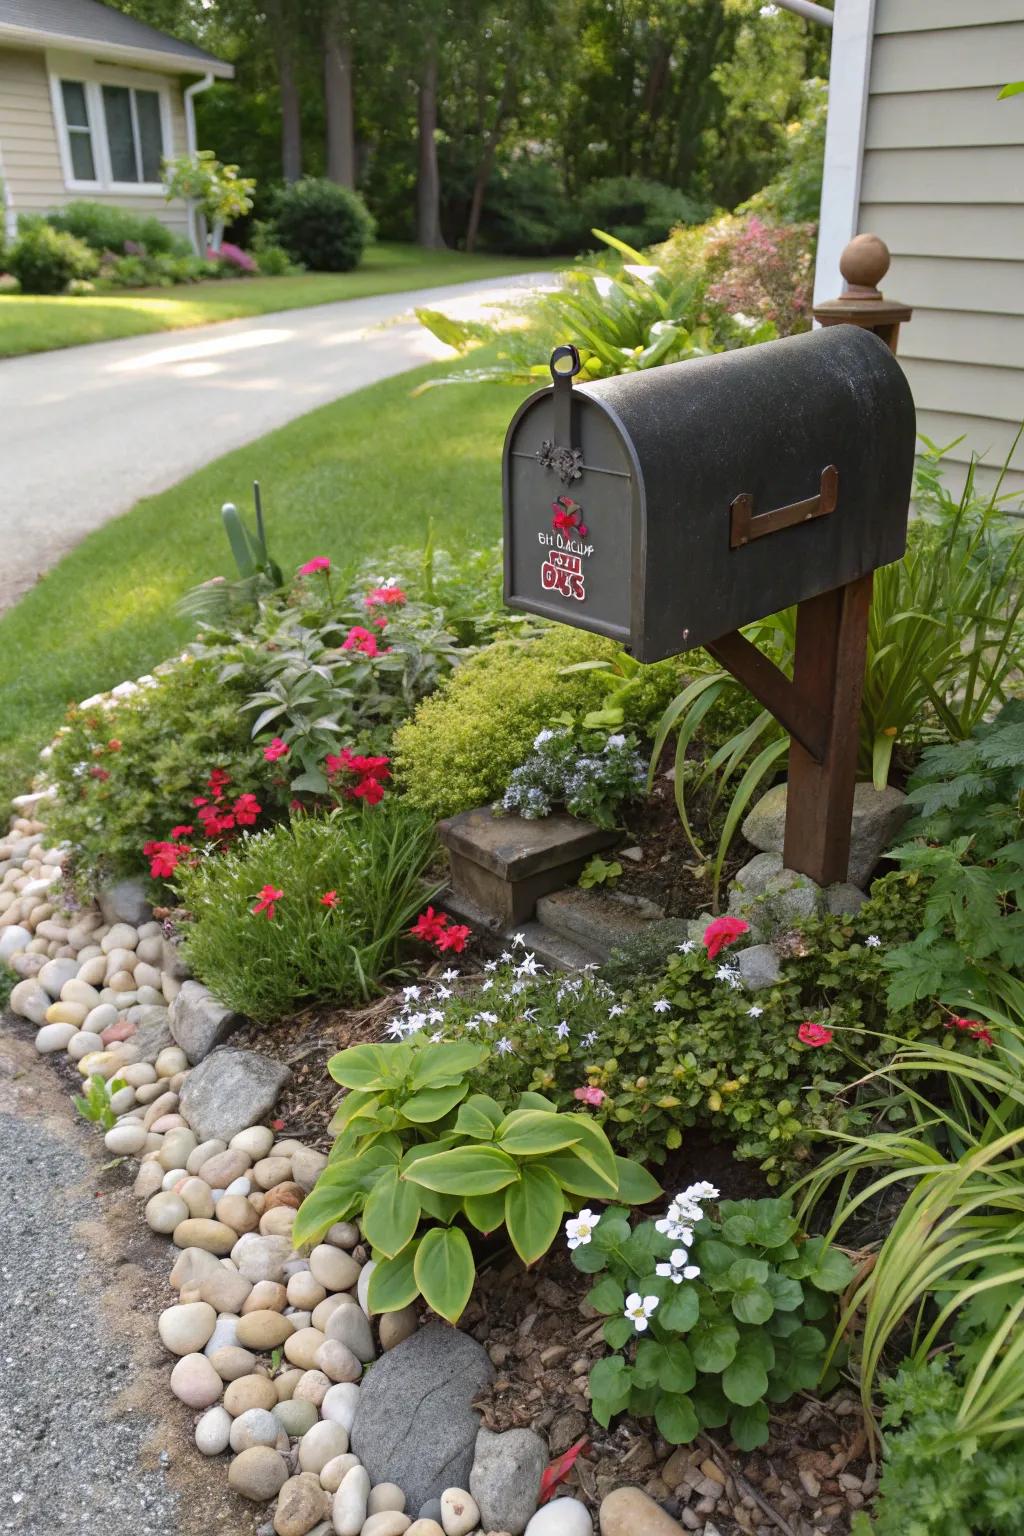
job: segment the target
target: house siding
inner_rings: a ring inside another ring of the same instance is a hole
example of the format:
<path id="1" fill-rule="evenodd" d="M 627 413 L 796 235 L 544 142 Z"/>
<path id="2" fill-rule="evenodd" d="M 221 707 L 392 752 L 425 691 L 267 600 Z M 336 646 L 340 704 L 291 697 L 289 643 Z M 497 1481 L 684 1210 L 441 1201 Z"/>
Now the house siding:
<path id="1" fill-rule="evenodd" d="M 183 203 L 168 204 L 161 196 L 66 189 L 61 162 L 57 127 L 54 121 L 46 59 L 42 51 L 0 48 L 0 148 L 4 175 L 16 214 L 49 212 L 81 199 L 124 208 L 157 219 L 182 236 L 188 233 L 187 211 Z M 168 147 L 168 154 L 183 153 L 186 141 L 182 85 L 173 78 L 167 84 L 170 102 L 172 143 Z M 73 73 L 80 77 L 84 69 L 94 75 L 97 67 L 82 59 Z M 103 70 L 103 78 L 116 78 L 116 70 Z"/>
<path id="2" fill-rule="evenodd" d="M 900 330 L 899 352 L 916 400 L 920 432 L 940 443 L 963 439 L 949 454 L 948 484 L 955 490 L 973 453 L 985 456 L 989 467 L 979 478 L 990 485 L 1024 415 L 1024 96 L 997 102 L 999 88 L 1024 74 L 1024 0 L 875 0 L 856 231 L 877 233 L 889 245 L 893 262 L 883 285 L 886 294 L 914 306 L 914 319 Z M 1024 492 L 1024 453 L 1020 448 L 1003 488 Z"/>

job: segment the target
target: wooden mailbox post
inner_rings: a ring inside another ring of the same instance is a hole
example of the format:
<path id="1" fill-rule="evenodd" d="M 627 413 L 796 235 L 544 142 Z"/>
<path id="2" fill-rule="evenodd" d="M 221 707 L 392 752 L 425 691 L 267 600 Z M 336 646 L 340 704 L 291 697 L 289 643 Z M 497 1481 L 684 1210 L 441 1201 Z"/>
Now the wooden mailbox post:
<path id="1" fill-rule="evenodd" d="M 899 324 L 911 311 L 882 298 L 875 286 L 888 264 L 888 251 L 874 236 L 861 236 L 846 249 L 841 266 L 849 284 L 843 297 L 814 311 L 824 329 L 773 343 L 573 387 L 580 362 L 573 346 L 559 347 L 551 359 L 552 385 L 526 401 L 510 424 L 504 454 L 505 596 L 508 605 L 617 638 L 641 661 L 652 662 L 702 644 L 776 716 L 791 736 L 783 863 L 825 886 L 847 878 L 873 570 L 904 553 L 915 440 L 915 416 L 908 385 L 892 355 Z M 792 680 L 740 633 L 742 626 L 793 604 L 799 609 Z"/>

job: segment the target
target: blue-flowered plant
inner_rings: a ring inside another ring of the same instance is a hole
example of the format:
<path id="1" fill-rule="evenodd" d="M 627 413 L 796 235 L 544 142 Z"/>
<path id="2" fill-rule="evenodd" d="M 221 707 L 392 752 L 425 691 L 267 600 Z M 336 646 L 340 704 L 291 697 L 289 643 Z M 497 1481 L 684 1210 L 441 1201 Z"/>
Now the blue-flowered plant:
<path id="1" fill-rule="evenodd" d="M 610 735 L 564 726 L 541 730 L 535 738 L 531 755 L 513 771 L 501 802 L 501 809 L 528 819 L 540 819 L 563 807 L 571 814 L 607 828 L 615 827 L 622 805 L 643 796 L 646 786 L 646 761 L 638 752 L 636 736 L 619 733 Z"/>

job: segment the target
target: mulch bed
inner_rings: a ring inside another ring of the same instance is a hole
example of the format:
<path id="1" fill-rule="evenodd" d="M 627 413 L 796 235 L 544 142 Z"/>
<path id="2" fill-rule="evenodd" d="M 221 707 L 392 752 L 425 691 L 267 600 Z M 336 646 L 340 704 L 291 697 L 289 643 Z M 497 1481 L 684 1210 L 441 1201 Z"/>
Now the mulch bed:
<path id="1" fill-rule="evenodd" d="M 640 859 L 619 857 L 623 872 L 615 885 L 616 892 L 653 901 L 670 917 L 691 918 L 710 906 L 712 897 L 711 870 L 717 847 L 717 834 L 710 828 L 704 804 L 694 807 L 694 834 L 707 852 L 705 860 L 698 857 L 685 834 L 676 805 L 673 780 L 669 772 L 659 772 L 649 796 L 624 811 L 623 819 L 626 831 L 622 847 L 640 849 Z M 737 834 L 723 869 L 721 889 L 724 893 L 729 878 L 757 852 Z M 670 755 L 665 756 L 661 767 L 670 767 Z"/>

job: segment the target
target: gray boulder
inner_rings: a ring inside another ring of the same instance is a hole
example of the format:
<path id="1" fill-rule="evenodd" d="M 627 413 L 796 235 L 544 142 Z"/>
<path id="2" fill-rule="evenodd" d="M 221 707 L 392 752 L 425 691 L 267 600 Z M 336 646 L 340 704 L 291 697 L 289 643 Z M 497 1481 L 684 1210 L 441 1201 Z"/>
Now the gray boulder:
<path id="1" fill-rule="evenodd" d="M 170 1029 L 175 1041 L 184 1051 L 193 1065 L 203 1060 L 217 1046 L 222 1044 L 235 1029 L 245 1022 L 245 1017 L 220 1003 L 206 987 L 194 980 L 186 980 L 171 1004 L 169 1011 Z"/>
<path id="2" fill-rule="evenodd" d="M 483 1529 L 507 1532 L 511 1536 L 521 1536 L 537 1507 L 542 1475 L 549 1459 L 545 1442 L 531 1429 L 514 1429 L 498 1434 L 481 1427 L 476 1440 L 474 1460 L 468 1488 L 479 1507 Z"/>
<path id="3" fill-rule="evenodd" d="M 178 944 L 174 940 L 163 937 L 163 955 L 161 965 L 161 970 L 173 979 L 183 981 L 189 978 L 191 973 L 182 955 Z"/>
<path id="4" fill-rule="evenodd" d="M 782 873 L 784 867 L 781 853 L 764 852 L 757 855 L 737 871 L 731 883 L 731 890 L 749 902 L 764 893 L 770 881 Z"/>
<path id="5" fill-rule="evenodd" d="M 833 915 L 839 916 L 856 914 L 867 900 L 865 893 L 860 887 L 849 883 L 839 883 L 827 887 L 825 891 L 826 910 Z"/>
<path id="6" fill-rule="evenodd" d="M 126 1018 L 137 1026 L 135 1033 L 130 1039 L 139 1052 L 138 1060 L 152 1063 L 163 1049 L 174 1045 L 169 1022 L 169 1010 L 158 1005 L 140 1004 L 129 1009 Z"/>
<path id="7" fill-rule="evenodd" d="M 870 783 L 859 783 L 855 790 L 848 881 L 866 890 L 874 869 L 884 851 L 891 846 L 912 810 L 901 792 L 890 786 L 879 792 Z M 782 853 L 783 848 L 787 786 L 783 783 L 772 788 L 757 802 L 742 824 L 743 836 L 755 847 L 766 852 Z"/>
<path id="8" fill-rule="evenodd" d="M 782 977 L 781 967 L 775 951 L 770 945 L 758 944 L 736 952 L 736 962 L 744 987 L 749 991 L 756 991 L 768 988 L 778 983 Z"/>
<path id="9" fill-rule="evenodd" d="M 785 923 L 815 916 L 823 909 L 823 897 L 821 888 L 810 878 L 795 871 L 785 869 L 777 876 L 768 882 L 762 899 L 777 919 Z"/>
<path id="10" fill-rule="evenodd" d="M 261 1121 L 271 1110 L 281 1090 L 292 1074 L 286 1067 L 255 1052 L 221 1047 L 189 1072 L 181 1094 L 179 1111 L 200 1141 L 220 1139 L 226 1142 L 243 1130 Z"/>
<path id="11" fill-rule="evenodd" d="M 97 899 L 106 924 L 127 923 L 136 927 L 151 920 L 153 913 L 148 897 L 148 883 L 139 877 L 119 881 L 99 891 Z"/>
<path id="12" fill-rule="evenodd" d="M 493 1368 L 485 1349 L 468 1335 L 438 1322 L 428 1325 L 383 1355 L 365 1377 L 350 1435 L 351 1449 L 369 1473 L 372 1483 L 391 1480 L 404 1489 L 407 1509 L 417 1510 L 450 1487 L 468 1487 L 481 1416 L 472 1406 L 473 1399 L 493 1378 Z"/>

